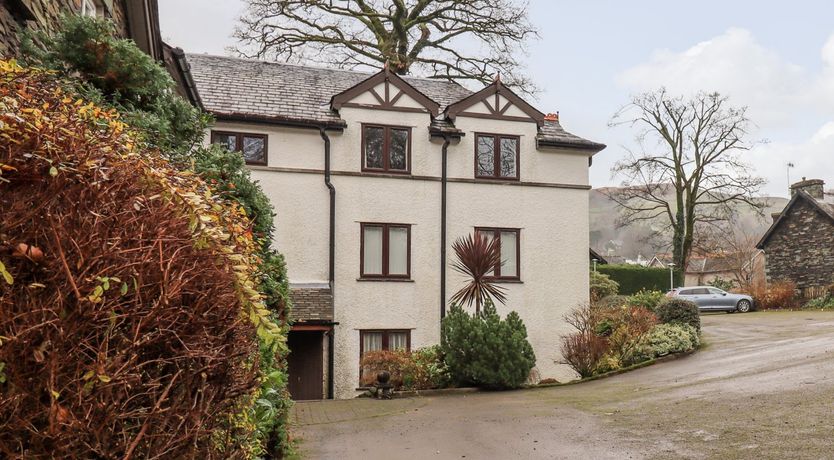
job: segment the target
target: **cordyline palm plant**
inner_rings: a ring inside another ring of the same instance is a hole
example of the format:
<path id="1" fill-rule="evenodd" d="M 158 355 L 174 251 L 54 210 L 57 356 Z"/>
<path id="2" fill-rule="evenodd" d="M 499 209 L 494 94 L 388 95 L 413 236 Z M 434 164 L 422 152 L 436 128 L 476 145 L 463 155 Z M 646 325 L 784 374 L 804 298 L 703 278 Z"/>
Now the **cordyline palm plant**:
<path id="1" fill-rule="evenodd" d="M 459 238 L 454 242 L 452 247 L 457 259 L 453 264 L 454 269 L 469 279 L 465 286 L 455 293 L 451 299 L 452 303 L 457 304 L 475 305 L 477 314 L 488 299 L 493 299 L 504 304 L 506 300 L 505 292 L 503 288 L 495 283 L 488 274 L 501 264 L 500 245 L 499 240 L 487 238 L 485 234 L 477 234 Z"/>

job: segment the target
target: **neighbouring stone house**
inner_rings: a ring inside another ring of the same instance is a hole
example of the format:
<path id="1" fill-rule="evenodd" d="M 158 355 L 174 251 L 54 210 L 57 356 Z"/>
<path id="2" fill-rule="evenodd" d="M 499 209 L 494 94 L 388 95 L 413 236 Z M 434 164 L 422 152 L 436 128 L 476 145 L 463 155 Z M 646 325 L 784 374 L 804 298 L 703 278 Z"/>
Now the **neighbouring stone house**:
<path id="1" fill-rule="evenodd" d="M 497 81 L 475 93 L 450 82 L 399 76 L 385 69 L 374 74 L 187 53 L 187 63 L 204 107 L 217 117 L 204 142 L 220 143 L 243 153 L 253 174 L 270 198 L 276 212 L 275 246 L 286 256 L 292 291 L 295 323 L 290 334 L 290 390 L 295 399 L 342 398 L 355 397 L 360 380 L 360 356 L 369 350 L 415 349 L 440 342 L 441 322 L 451 296 L 465 280 L 451 269 L 453 241 L 475 231 L 500 240 L 504 263 L 495 269 L 494 278 L 507 289 L 508 304 L 497 308 L 502 315 L 516 309 L 524 321 L 537 357 L 537 375 L 565 380 L 576 377 L 569 367 L 560 364 L 559 338 L 571 330 L 562 317 L 570 308 L 588 302 L 589 214 L 589 160 L 605 146 L 565 132 L 556 115 L 545 115 Z"/>
<path id="2" fill-rule="evenodd" d="M 824 181 L 815 179 L 808 180 L 803 180 L 791 186 L 791 198 L 782 212 L 773 215 L 774 222 L 756 246 L 764 251 L 766 258 L 766 271 L 768 282 L 787 280 L 796 283 L 797 289 L 803 297 L 808 298 L 820 295 L 826 287 L 834 282 L 834 200 L 830 200 L 824 190 Z"/>
<path id="3" fill-rule="evenodd" d="M 24 29 L 34 29 L 55 32 L 59 24 L 62 15 L 75 14 L 108 19 L 113 22 L 117 34 L 121 37 L 133 40 L 140 49 L 164 66 L 175 80 L 177 93 L 191 102 L 195 106 L 202 107 L 191 80 L 184 54 L 181 49 L 170 47 L 162 41 L 160 33 L 157 0 L 0 0 L 0 57 L 7 58 L 16 56 L 19 52 L 20 40 L 19 34 Z"/>
<path id="4" fill-rule="evenodd" d="M 685 270 L 684 286 L 698 286 L 709 285 L 717 280 L 730 281 L 734 282 L 736 286 L 755 287 L 764 285 L 765 281 L 764 258 L 763 253 L 759 250 L 752 250 L 736 253 L 722 253 L 691 257 Z"/>
<path id="5" fill-rule="evenodd" d="M 134 40 L 141 49 L 158 60 L 162 60 L 163 52 L 159 29 L 157 0 L 0 0 L 0 56 L 14 56 L 19 50 L 19 32 L 25 28 L 55 31 L 59 24 L 60 17 L 65 14 L 78 14 L 88 16 L 107 18 L 114 22 L 118 35 Z"/>

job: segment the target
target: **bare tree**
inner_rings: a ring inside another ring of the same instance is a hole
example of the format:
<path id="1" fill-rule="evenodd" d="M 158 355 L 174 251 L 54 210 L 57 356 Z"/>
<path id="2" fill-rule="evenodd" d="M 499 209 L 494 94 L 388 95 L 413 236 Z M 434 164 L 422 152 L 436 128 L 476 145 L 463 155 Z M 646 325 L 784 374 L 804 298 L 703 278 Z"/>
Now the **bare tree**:
<path id="1" fill-rule="evenodd" d="M 523 56 L 525 39 L 537 36 L 537 31 L 530 23 L 527 16 L 527 2 L 522 0 L 247 0 L 248 6 L 234 34 L 244 45 L 236 51 L 245 56 L 300 62 L 312 62 L 350 69 L 378 69 L 386 64 L 398 74 L 412 74 L 453 81 L 475 81 L 488 84 L 499 73 L 503 83 L 529 93 L 535 90 L 531 81 L 520 72 L 519 56 Z"/>
<path id="2" fill-rule="evenodd" d="M 713 257 L 722 259 L 723 265 L 732 276 L 732 281 L 739 287 L 746 291 L 751 290 L 756 279 L 755 274 L 760 262 L 755 259 L 760 256 L 761 251 L 755 246 L 761 236 L 757 228 L 745 224 L 734 218 L 718 226 L 712 226 L 702 232 L 704 235 L 699 249 Z"/>
<path id="3" fill-rule="evenodd" d="M 750 150 L 754 143 L 747 140 L 751 123 L 746 114 L 746 107 L 732 107 L 727 98 L 715 93 L 699 93 L 691 98 L 670 96 L 664 88 L 636 96 L 613 116 L 610 126 L 627 125 L 637 129 L 638 151 L 632 151 L 612 169 L 612 175 L 622 177 L 622 187 L 609 190 L 608 196 L 620 206 L 621 213 L 618 224 L 623 226 L 639 222 L 651 222 L 656 232 L 670 238 L 674 264 L 683 270 L 686 266 L 699 230 L 721 224 L 731 217 L 738 206 L 750 206 L 760 214 L 765 206 L 763 202 L 754 198 L 764 184 L 764 179 L 752 175 L 750 167 L 741 159 L 741 154 Z"/>

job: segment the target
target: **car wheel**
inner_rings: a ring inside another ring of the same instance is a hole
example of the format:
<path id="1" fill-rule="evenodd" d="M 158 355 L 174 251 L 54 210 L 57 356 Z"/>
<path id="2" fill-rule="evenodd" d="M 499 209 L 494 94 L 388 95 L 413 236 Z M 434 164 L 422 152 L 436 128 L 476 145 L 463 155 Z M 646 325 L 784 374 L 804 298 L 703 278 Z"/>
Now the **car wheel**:
<path id="1" fill-rule="evenodd" d="M 737 305 L 736 311 L 743 313 L 749 312 L 751 308 L 751 304 L 750 301 L 746 300 L 740 300 Z"/>

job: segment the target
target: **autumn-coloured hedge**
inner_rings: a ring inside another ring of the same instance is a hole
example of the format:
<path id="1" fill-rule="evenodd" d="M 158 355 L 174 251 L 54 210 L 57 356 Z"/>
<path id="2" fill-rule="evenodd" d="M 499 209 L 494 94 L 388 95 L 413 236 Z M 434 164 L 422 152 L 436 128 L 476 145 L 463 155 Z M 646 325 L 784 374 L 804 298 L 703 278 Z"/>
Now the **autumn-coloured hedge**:
<path id="1" fill-rule="evenodd" d="M 241 208 L 218 198 L 198 177 L 174 170 L 151 152 L 144 152 L 116 114 L 67 94 L 53 76 L 0 60 L 0 372 L 0 458 L 241 458 L 253 456 L 251 411 L 258 385 L 258 338 L 268 346 L 279 346 L 283 340 L 281 329 L 271 321 L 257 289 L 257 259 L 249 221 Z"/>

